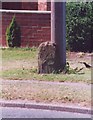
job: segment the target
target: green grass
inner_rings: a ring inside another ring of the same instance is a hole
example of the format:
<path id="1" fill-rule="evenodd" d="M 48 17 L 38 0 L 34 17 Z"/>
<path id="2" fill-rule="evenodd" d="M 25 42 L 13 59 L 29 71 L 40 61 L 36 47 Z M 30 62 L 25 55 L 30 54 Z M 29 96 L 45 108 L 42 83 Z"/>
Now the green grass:
<path id="1" fill-rule="evenodd" d="M 69 82 L 80 82 L 91 83 L 91 70 L 89 70 L 85 69 L 83 74 L 61 74 L 63 73 L 57 74 L 38 74 L 37 69 L 38 68 L 37 65 L 37 59 L 38 49 L 36 48 L 9 48 L 5 49 L 2 49 L 2 61 L 3 69 L 1 73 L 0 71 L 0 77 L 2 77 L 4 79 L 17 79 L 15 80 L 20 79 L 24 79 L 28 80 L 26 79 L 33 80 L 31 79 L 38 80 L 55 81 L 66 82 L 64 81 Z M 67 57 L 67 61 L 69 62 L 69 60 Z M 74 61 L 73 59 L 72 63 Z"/>
<path id="2" fill-rule="evenodd" d="M 3 61 L 7 61 L 20 60 L 27 59 L 28 60 L 33 58 L 34 59 L 37 53 L 37 49 L 34 47 L 32 48 L 12 48 L 2 49 L 2 59 Z"/>
<path id="3" fill-rule="evenodd" d="M 13 69 L 11 70 L 7 70 L 3 71 L 2 76 L 4 79 L 12 79 L 10 80 L 15 79 L 15 80 L 19 79 L 21 80 L 23 79 L 28 80 L 32 79 L 30 80 L 37 80 L 52 81 L 67 82 L 82 82 L 91 83 L 91 76 L 89 76 L 90 72 L 91 71 L 87 71 L 86 74 L 61 74 L 63 73 L 57 74 L 39 74 L 37 73 L 37 69 L 23 69 L 25 70 L 21 69 Z"/>

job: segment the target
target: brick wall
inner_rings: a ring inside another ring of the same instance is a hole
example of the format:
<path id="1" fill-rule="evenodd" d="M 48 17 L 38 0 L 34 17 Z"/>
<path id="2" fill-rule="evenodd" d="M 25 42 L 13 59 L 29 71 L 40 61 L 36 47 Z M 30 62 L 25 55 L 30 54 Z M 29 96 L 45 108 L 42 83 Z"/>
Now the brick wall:
<path id="1" fill-rule="evenodd" d="M 47 2 L 47 10 L 50 11 L 51 11 L 51 2 Z"/>
<path id="2" fill-rule="evenodd" d="M 37 1 L 39 2 L 2 2 L 2 7 L 3 9 L 16 10 L 46 10 L 50 11 L 51 9 L 51 3 L 49 2 L 41 2 Z M 22 0 L 20 0 L 20 1 L 21 1 Z M 40 1 L 41 1 L 42 0 L 40 0 Z"/>
<path id="3" fill-rule="evenodd" d="M 42 42 L 46 41 L 50 41 L 51 36 L 51 32 L 50 25 L 51 24 L 50 19 L 50 13 L 15 13 L 16 19 L 17 22 L 21 28 L 21 45 L 22 47 L 31 46 L 37 46 Z M 5 35 L 6 29 L 10 23 L 12 18 L 14 14 L 14 13 L 4 13 L 3 11 L 2 16 L 2 40 L 1 37 L 0 38 L 1 40 L 0 41 L 2 41 L 2 46 L 6 46 L 6 40 Z"/>
<path id="4" fill-rule="evenodd" d="M 38 10 L 38 2 L 23 2 L 20 4 L 22 4 L 21 8 L 23 9 L 21 10 Z"/>
<path id="5" fill-rule="evenodd" d="M 2 7 L 3 9 L 16 10 L 38 10 L 38 2 L 2 2 Z M 22 0 L 20 0 L 20 1 L 21 1 Z"/>

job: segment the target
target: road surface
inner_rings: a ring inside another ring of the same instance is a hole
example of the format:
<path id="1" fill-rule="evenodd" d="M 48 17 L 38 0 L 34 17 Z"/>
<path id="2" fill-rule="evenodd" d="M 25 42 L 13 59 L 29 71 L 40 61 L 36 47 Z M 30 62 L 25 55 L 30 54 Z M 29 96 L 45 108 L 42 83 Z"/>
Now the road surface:
<path id="1" fill-rule="evenodd" d="M 15 108 L 11 107 L 4 107 L 0 108 L 1 113 L 0 111 L 1 117 L 2 118 L 91 118 L 91 115 L 87 114 L 74 113 L 68 112 L 55 111 L 51 110 L 53 111 L 49 110 L 34 109 L 23 108 L 19 108 L 13 107 Z"/>

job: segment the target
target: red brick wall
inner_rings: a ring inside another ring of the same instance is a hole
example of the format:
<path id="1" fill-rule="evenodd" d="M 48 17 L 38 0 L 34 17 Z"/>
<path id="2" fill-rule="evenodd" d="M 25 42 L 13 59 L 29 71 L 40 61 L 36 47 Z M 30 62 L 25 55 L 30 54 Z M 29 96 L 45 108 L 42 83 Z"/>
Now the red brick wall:
<path id="1" fill-rule="evenodd" d="M 51 11 L 51 2 L 47 2 L 47 10 L 50 11 Z"/>
<path id="2" fill-rule="evenodd" d="M 38 2 L 22 2 L 21 4 L 23 5 L 21 6 L 23 10 L 38 10 Z"/>
<path id="3" fill-rule="evenodd" d="M 51 9 L 51 2 L 2 2 L 2 7 L 3 9 L 16 10 L 46 10 L 50 11 Z M 22 1 L 24 0 L 19 0 Z"/>
<path id="4" fill-rule="evenodd" d="M 50 21 L 50 13 L 44 13 L 46 14 L 38 13 L 16 13 L 15 16 L 16 16 L 16 20 L 19 25 L 21 29 L 21 46 L 25 47 L 28 46 L 37 46 L 42 42 L 46 41 L 50 41 L 51 36 Z M 6 29 L 9 25 L 14 14 L 12 13 L 2 13 L 2 45 L 5 46 L 6 46 L 6 40 L 5 35 Z"/>
<path id="5" fill-rule="evenodd" d="M 13 9 L 11 10 L 15 9 L 13 10 L 21 9 L 21 2 L 2 2 L 2 8 L 5 9 Z"/>
<path id="6" fill-rule="evenodd" d="M 38 10 L 38 2 L 2 2 L 2 7 L 3 9 L 16 10 Z M 20 0 L 20 1 L 21 1 L 22 0 Z"/>

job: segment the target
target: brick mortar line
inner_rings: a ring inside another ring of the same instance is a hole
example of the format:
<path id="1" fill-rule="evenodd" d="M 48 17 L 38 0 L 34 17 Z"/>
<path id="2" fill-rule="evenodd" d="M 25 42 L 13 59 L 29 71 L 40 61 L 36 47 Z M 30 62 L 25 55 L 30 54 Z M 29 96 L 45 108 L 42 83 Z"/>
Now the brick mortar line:
<path id="1" fill-rule="evenodd" d="M 28 103 L 16 103 L 4 102 L 0 102 L 0 106 L 3 107 L 15 107 L 26 108 L 30 109 L 30 108 L 34 109 L 38 109 L 49 110 L 61 111 L 68 112 L 81 113 L 85 114 L 89 114 L 93 115 L 93 110 L 89 109 L 85 109 L 81 108 L 82 109 L 78 108 L 70 107 L 66 107 L 62 106 L 64 107 L 60 106 L 56 106 L 52 105 L 54 106 L 50 105 L 42 105 L 34 104 L 30 103 L 32 104 Z"/>

